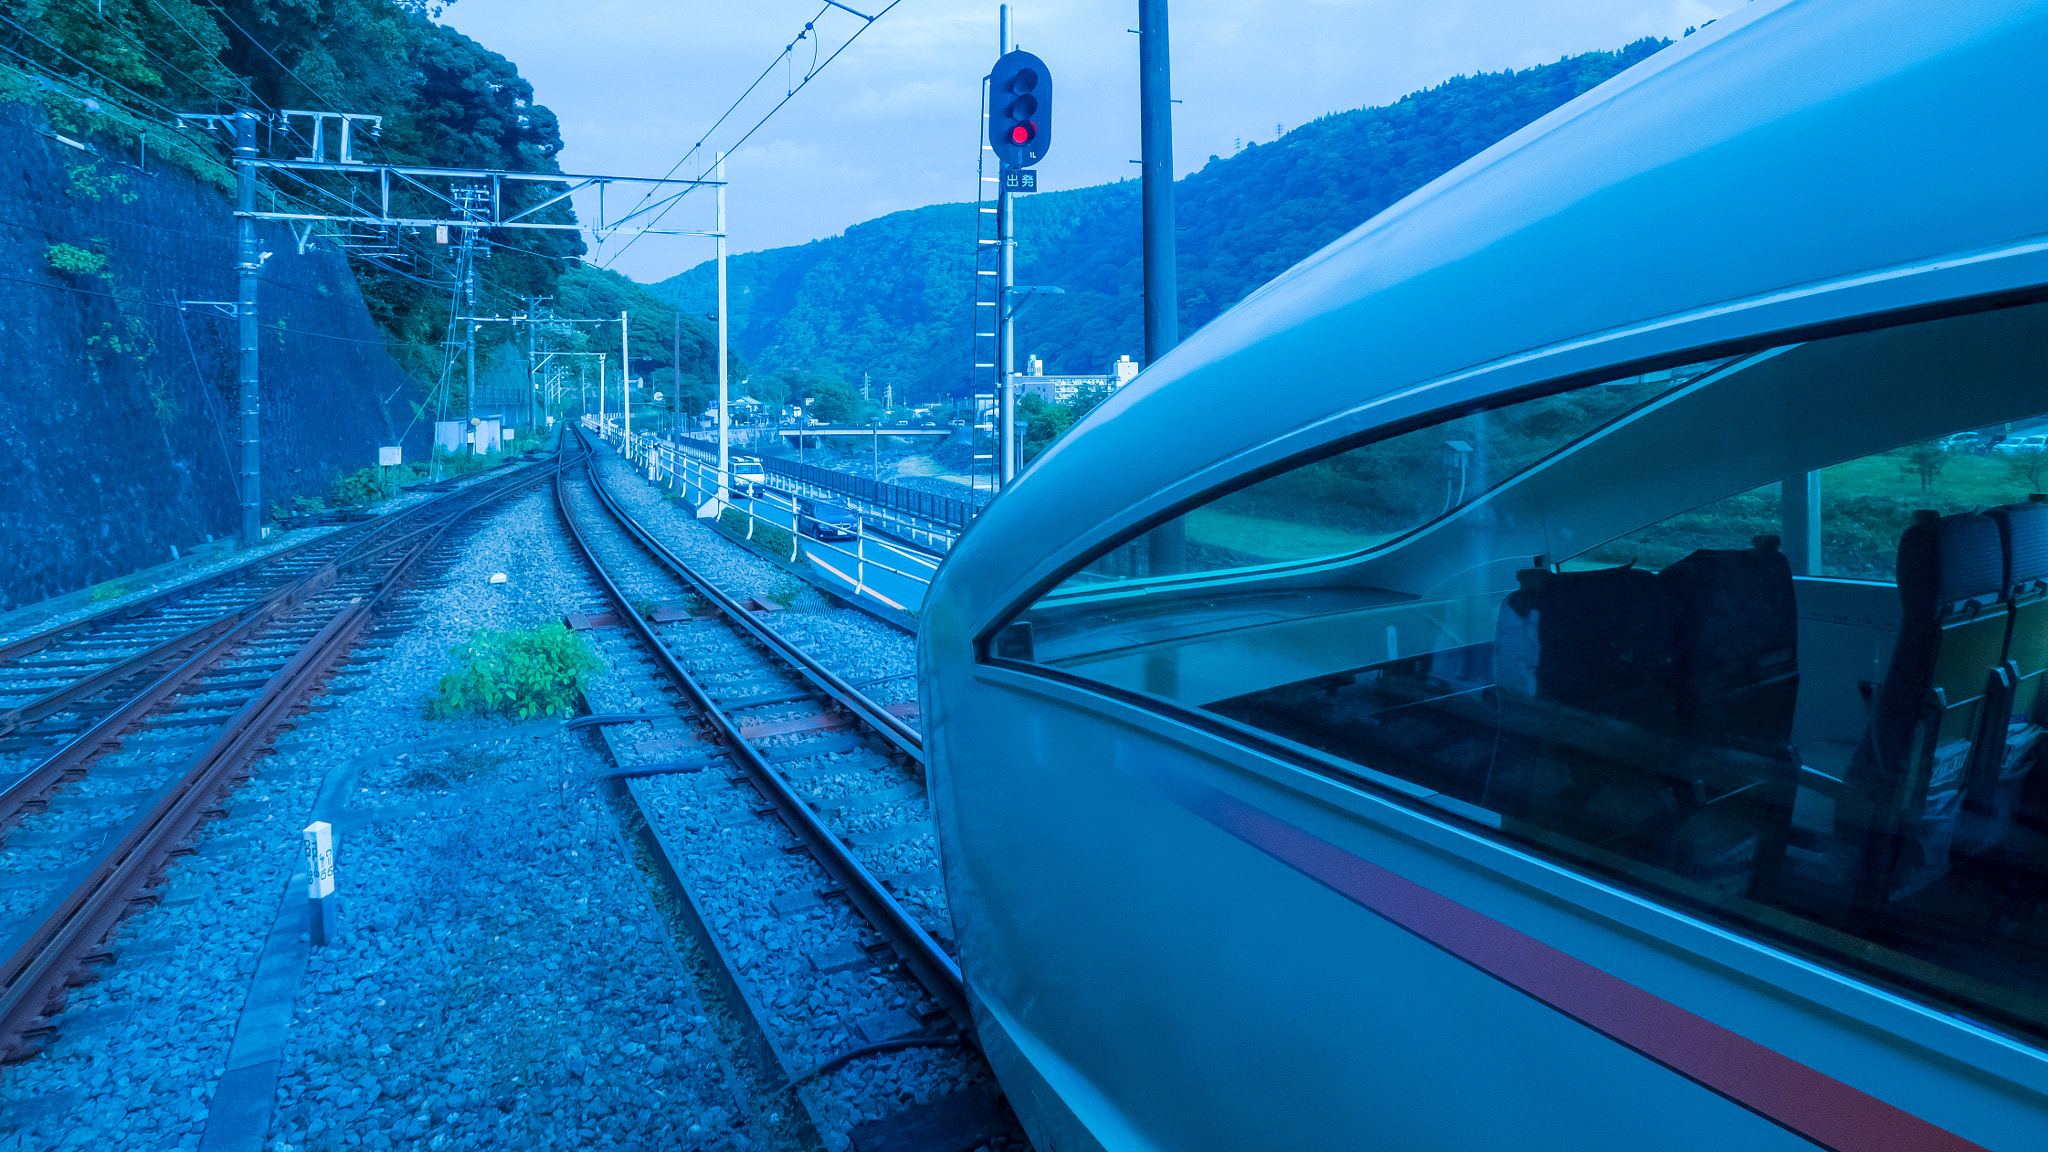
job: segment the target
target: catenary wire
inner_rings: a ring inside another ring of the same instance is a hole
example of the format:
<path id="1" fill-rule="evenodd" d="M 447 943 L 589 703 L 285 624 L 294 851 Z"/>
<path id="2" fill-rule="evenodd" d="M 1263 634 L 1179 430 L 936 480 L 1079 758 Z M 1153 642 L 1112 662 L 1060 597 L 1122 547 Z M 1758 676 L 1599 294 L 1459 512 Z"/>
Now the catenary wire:
<path id="1" fill-rule="evenodd" d="M 820 63 L 816 63 L 800 82 L 791 87 L 784 97 L 772 107 L 751 127 L 738 139 L 725 149 L 725 153 L 728 157 L 742 146 L 768 122 L 780 109 L 786 105 L 814 79 L 830 66 L 833 61 L 878 22 L 900 4 L 903 0 L 892 0 L 889 4 L 871 17 L 831 54 Z M 695 185 L 687 188 L 659 211 L 646 227 L 651 228 L 660 222 L 682 199 L 686 197 L 699 186 Z M 631 235 L 621 247 L 604 261 L 604 266 L 608 267 L 628 251 L 638 239 L 646 234 L 644 230 Z M 671 174 L 682 167 L 689 157 L 701 149 L 705 141 L 701 139 L 685 156 L 683 161 L 679 161 L 671 170 Z M 793 49 L 796 41 L 793 41 L 791 45 L 783 50 L 787 53 Z M 700 173 L 699 179 L 709 172 L 707 168 L 704 173 Z M 707 131 L 705 139 L 710 136 Z"/>

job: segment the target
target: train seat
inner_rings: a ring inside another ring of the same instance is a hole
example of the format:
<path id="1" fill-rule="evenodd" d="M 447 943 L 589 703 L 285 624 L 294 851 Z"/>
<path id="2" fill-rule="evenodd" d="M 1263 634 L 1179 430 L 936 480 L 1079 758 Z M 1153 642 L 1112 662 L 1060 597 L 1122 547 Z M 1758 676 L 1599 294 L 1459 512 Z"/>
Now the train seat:
<path id="1" fill-rule="evenodd" d="M 1563 573 L 1534 568 L 1517 573 L 1518 589 L 1501 601 L 1495 638 L 1494 668 L 1496 684 L 1510 693 L 1570 706 L 1591 713 L 1669 730 L 1673 722 L 1671 631 L 1665 593 L 1654 573 L 1629 566 Z"/>
<path id="2" fill-rule="evenodd" d="M 1791 569 L 1776 536 L 1758 536 L 1750 549 L 1700 549 L 1658 573 L 1669 603 L 1673 630 L 1674 678 L 1677 719 L 1681 734 L 1691 739 L 1778 754 L 1790 744 L 1798 687 L 1798 618 Z"/>
<path id="3" fill-rule="evenodd" d="M 1835 856 L 1856 908 L 1870 909 L 1910 897 L 1946 875 L 1964 790 L 1974 757 L 2003 755 L 2003 724 L 1993 731 L 1982 725 L 1988 707 L 1995 711 L 2010 697 L 2004 655 L 2009 611 L 2004 599 L 2004 551 L 1997 522 L 1985 514 L 1919 511 L 1901 537 L 1897 557 L 1900 628 L 1889 666 L 1873 697 L 1867 733 L 1848 766 L 1834 821 Z"/>
<path id="4" fill-rule="evenodd" d="M 2006 841 L 2037 756 L 2044 718 L 2043 688 L 2048 684 L 2048 504 L 2037 500 L 1987 510 L 2000 532 L 2009 619 L 2005 655 L 2012 686 L 2001 755 L 1978 757 L 1973 763 L 1958 835 L 1963 849 L 1976 854 Z"/>
<path id="5" fill-rule="evenodd" d="M 1688 744 L 1687 763 L 1716 758 L 1712 748 L 1749 755 L 1719 756 L 1718 773 L 1701 772 L 1683 798 L 1690 810 L 1673 832 L 1668 867 L 1702 882 L 1734 890 L 1745 888 L 1759 862 L 1768 862 L 1773 880 L 1788 834 L 1799 759 L 1790 746 L 1799 685 L 1798 616 L 1791 569 L 1776 535 L 1756 536 L 1748 549 L 1699 549 L 1663 569 L 1658 577 L 1666 592 L 1673 631 L 1673 680 L 1679 736 Z M 1710 779 L 1722 781 L 1719 791 L 1709 791 Z"/>
<path id="6" fill-rule="evenodd" d="M 1662 770 L 1670 764 L 1675 727 L 1670 619 L 1665 593 L 1655 574 L 1632 566 L 1560 573 L 1536 568 L 1517 573 L 1518 588 L 1500 603 L 1494 649 L 1495 692 L 1499 705 L 1500 737 L 1481 804 L 1504 816 L 1638 858 L 1654 859 L 1682 811 L 1679 796 Z"/>

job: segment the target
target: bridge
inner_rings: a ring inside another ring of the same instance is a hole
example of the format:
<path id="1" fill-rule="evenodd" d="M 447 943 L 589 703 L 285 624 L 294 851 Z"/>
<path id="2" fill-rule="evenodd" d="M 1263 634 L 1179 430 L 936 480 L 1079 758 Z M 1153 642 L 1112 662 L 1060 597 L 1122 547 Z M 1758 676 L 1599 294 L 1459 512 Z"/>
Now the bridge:
<path id="1" fill-rule="evenodd" d="M 777 435 L 787 439 L 822 437 L 874 437 L 878 436 L 895 437 L 950 437 L 956 429 L 949 424 L 935 427 L 883 426 L 865 428 L 821 426 L 777 428 Z"/>

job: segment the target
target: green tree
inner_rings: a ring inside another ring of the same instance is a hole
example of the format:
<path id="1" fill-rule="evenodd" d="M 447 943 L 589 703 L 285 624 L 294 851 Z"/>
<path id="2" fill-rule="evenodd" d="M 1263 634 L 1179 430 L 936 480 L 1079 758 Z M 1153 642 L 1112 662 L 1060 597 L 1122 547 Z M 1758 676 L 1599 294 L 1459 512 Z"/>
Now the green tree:
<path id="1" fill-rule="evenodd" d="M 232 180 L 217 151 L 200 134 L 156 130 L 168 109 L 226 113 L 240 108 L 341 110 L 382 116 L 381 132 L 355 137 L 358 155 L 392 163 L 554 172 L 561 143 L 558 123 L 510 61 L 434 20 L 439 8 L 416 0 L 30 0 L 10 7 L 10 20 L 0 24 L 0 45 L 61 81 L 51 92 L 20 88 L 12 98 L 38 100 L 56 126 L 84 136 L 113 139 L 127 155 L 147 130 L 151 160 L 183 163 L 220 184 Z M 430 232 L 389 236 L 403 251 L 392 259 L 358 255 L 357 269 L 366 305 L 416 375 L 439 375 L 448 323 L 454 245 L 438 245 Z M 480 269 L 484 310 L 515 311 L 518 294 L 548 295 L 564 262 L 584 251 L 576 231 L 491 235 L 493 258 Z M 285 204 L 351 194 L 339 177 L 278 185 Z M 503 188 L 507 213 L 536 205 L 559 189 L 521 182 Z M 399 191 L 393 205 L 400 215 L 438 215 L 441 207 L 422 195 Z M 310 125 L 303 119 L 272 125 L 280 149 L 289 147 Z M 567 203 L 541 209 L 533 218 L 545 223 L 574 223 Z M 493 325 L 482 334 L 488 345 L 508 339 L 510 326 Z"/>
<path id="2" fill-rule="evenodd" d="M 813 400 L 808 409 L 814 419 L 821 423 L 839 425 L 863 424 L 867 421 L 869 404 L 858 392 L 840 381 L 827 377 L 818 377 L 807 385 L 807 395 Z"/>
<path id="3" fill-rule="evenodd" d="M 1024 460 L 1027 464 L 1109 396 L 1107 388 L 1092 385 L 1083 388 L 1072 401 L 1059 405 L 1052 404 L 1035 395 L 1026 395 L 1018 402 L 1017 419 L 1025 425 Z"/>
<path id="4" fill-rule="evenodd" d="M 1901 460 L 1901 475 L 1918 478 L 1922 494 L 1928 492 L 1949 461 L 1949 454 L 1938 441 L 1928 441 L 1909 446 L 1898 453 Z"/>
<path id="5" fill-rule="evenodd" d="M 673 390 L 679 377 L 685 413 L 693 416 L 711 403 L 716 393 L 716 331 L 708 321 L 652 294 L 646 287 L 618 273 L 580 264 L 560 272 L 549 307 L 560 317 L 586 319 L 615 318 L 624 310 L 630 335 L 628 371 L 649 381 L 647 392 Z M 559 325 L 546 330 L 546 347 L 608 354 L 608 371 L 616 372 L 620 355 L 620 331 L 615 322 L 601 325 Z M 734 382 L 742 378 L 742 367 L 736 355 L 729 357 L 729 375 Z M 678 321 L 680 325 L 680 361 L 678 357 Z"/>
<path id="6" fill-rule="evenodd" d="M 2005 458 L 2005 465 L 2016 482 L 2024 482 L 2027 492 L 2042 492 L 2041 475 L 2044 467 L 2048 467 L 2048 455 L 2036 453 L 2011 454 Z"/>

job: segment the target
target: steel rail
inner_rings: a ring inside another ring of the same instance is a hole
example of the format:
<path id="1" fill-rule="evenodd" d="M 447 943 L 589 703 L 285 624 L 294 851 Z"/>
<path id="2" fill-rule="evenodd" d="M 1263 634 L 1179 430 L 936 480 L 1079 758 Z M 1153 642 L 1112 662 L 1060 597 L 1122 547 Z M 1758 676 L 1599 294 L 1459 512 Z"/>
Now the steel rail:
<path id="1" fill-rule="evenodd" d="M 861 914 L 886 937 L 920 984 L 944 1004 L 964 1034 L 972 1031 L 972 1019 L 959 966 L 906 911 L 741 733 L 738 724 L 726 714 L 654 633 L 597 558 L 570 509 L 562 469 L 555 481 L 557 503 L 569 534 L 625 622 L 708 725 L 714 736 L 791 829 L 802 839 Z"/>
<path id="2" fill-rule="evenodd" d="M 261 556 L 249 558 L 229 567 L 197 577 L 178 585 L 88 616 L 72 620 L 0 645 L 0 664 L 11 662 L 75 632 L 88 632 L 130 620 L 137 620 L 158 609 L 209 589 L 242 578 L 253 568 L 293 557 L 309 549 L 336 543 L 345 532 L 310 539 Z"/>
<path id="3" fill-rule="evenodd" d="M 7 786 L 0 794 L 0 829 L 13 820 L 32 802 L 129 725 L 209 667 L 219 653 L 284 608 L 295 606 L 335 581 L 341 569 L 387 553 L 427 533 L 438 533 L 452 520 L 489 501 L 546 478 L 544 471 L 498 478 L 494 484 L 473 486 L 418 507 L 448 513 L 440 519 L 394 539 L 378 540 L 385 530 L 403 521 L 397 517 L 352 545 L 334 560 L 240 608 L 233 609 L 186 636 L 226 628 L 199 653 L 165 673 Z M 111 674 L 127 666 L 132 673 L 159 664 L 176 653 L 162 653 L 166 645 L 23 707 L 55 711 L 46 702 L 78 685 L 100 680 L 110 684 L 125 678 Z M 0 714 L 0 734 L 14 728 Z M 72 691 L 63 704 L 88 693 Z M 463 498 L 477 497 L 465 507 Z"/>
<path id="4" fill-rule="evenodd" d="M 0 735 L 6 735 L 20 727 L 61 711 L 71 704 L 148 669 L 213 638 L 251 613 L 259 610 L 293 586 L 288 584 L 231 609 L 153 647 L 82 678 L 60 686 L 29 702 L 0 712 Z"/>
<path id="5" fill-rule="evenodd" d="M 46 903 L 31 925 L 6 946 L 0 975 L 0 1061 L 19 1060 L 36 1052 L 33 1036 L 50 1028 L 36 1022 L 61 1010 L 61 997 L 77 969 L 94 958 L 93 950 L 136 903 L 127 894 L 146 887 L 177 846 L 191 835 L 241 768 L 271 739 L 276 727 L 331 671 L 386 600 L 405 585 L 419 561 L 433 550 L 446 528 L 462 518 L 546 478 L 545 473 L 498 485 L 444 519 L 430 532 L 409 534 L 385 548 L 356 550 L 345 563 L 366 563 L 403 544 L 411 545 L 379 579 L 375 592 L 347 603 L 268 680 L 263 689 L 227 720 L 215 738 L 124 827 L 118 839 L 82 870 L 83 880 Z M 154 683 L 138 699 L 160 700 L 223 655 L 285 603 L 295 604 L 333 583 L 339 571 L 332 563 L 291 586 L 293 590 Z M 111 715 L 64 749 L 75 762 L 121 729 L 109 726 Z M 133 700 L 121 710 L 124 726 L 141 715 Z"/>
<path id="6" fill-rule="evenodd" d="M 337 546 L 336 563 L 343 563 L 391 529 L 488 484 L 510 481 L 501 475 L 377 519 L 352 530 L 315 538 L 212 572 L 114 608 L 37 632 L 0 646 L 0 664 L 8 664 L 73 634 L 89 635 L 129 621 L 144 622 L 150 614 L 244 578 L 260 567 L 293 558 L 307 551 L 326 546 Z M 58 686 L 36 699 L 0 712 L 0 735 L 6 735 L 22 725 L 63 710 L 64 706 L 163 662 L 207 640 L 234 622 L 237 616 L 260 606 L 278 591 L 273 590 L 223 612 L 193 628 L 77 681 Z"/>
<path id="7" fill-rule="evenodd" d="M 766 624 L 729 594 L 697 573 L 618 505 L 595 473 L 595 456 L 585 439 L 585 469 L 593 492 L 615 519 L 662 563 L 821 690 L 882 734 L 890 743 L 920 763 L 924 762 L 922 735 Z M 580 429 L 572 429 L 580 439 L 585 435 Z"/>
<path id="8" fill-rule="evenodd" d="M 284 588 L 208 645 L 163 674 L 0 791 L 0 828 L 12 822 L 33 802 L 168 697 L 205 672 L 256 629 L 271 620 L 278 610 L 296 606 L 338 579 L 338 568 L 329 564 Z"/>

